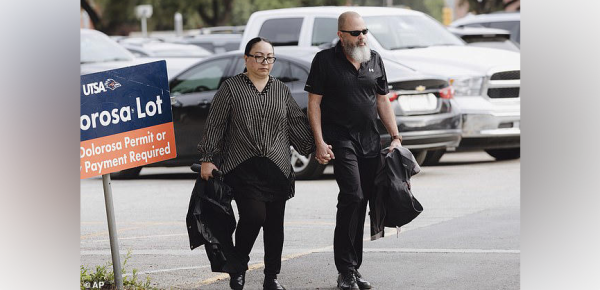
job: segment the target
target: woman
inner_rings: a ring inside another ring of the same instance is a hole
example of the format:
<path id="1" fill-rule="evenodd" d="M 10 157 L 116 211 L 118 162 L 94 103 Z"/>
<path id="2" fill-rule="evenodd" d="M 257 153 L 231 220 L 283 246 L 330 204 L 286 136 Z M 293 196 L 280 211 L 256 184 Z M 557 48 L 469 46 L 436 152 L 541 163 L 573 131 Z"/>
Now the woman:
<path id="1" fill-rule="evenodd" d="M 263 228 L 265 253 L 264 257 L 265 269 L 264 289 L 285 289 L 276 279 L 280 271 L 284 234 L 284 215 L 286 200 L 294 196 L 294 175 L 290 160 L 290 144 L 302 154 L 307 155 L 313 151 L 314 144 L 307 118 L 292 97 L 289 88 L 280 81 L 269 75 L 276 60 L 272 44 L 266 39 L 257 37 L 249 41 L 244 52 L 246 71 L 225 81 L 215 95 L 206 124 L 204 136 L 198 147 L 202 155 L 201 177 L 205 179 L 211 178 L 213 169 L 221 170 L 225 175 L 225 183 L 232 187 L 239 214 L 239 220 L 235 233 L 235 251 L 247 264 L 250 252 L 261 228 Z M 230 285 L 232 289 L 242 289 L 245 281 L 245 272 L 240 273 L 230 273 Z M 219 169 L 214 163 L 214 155 L 220 155 L 221 159 Z"/>

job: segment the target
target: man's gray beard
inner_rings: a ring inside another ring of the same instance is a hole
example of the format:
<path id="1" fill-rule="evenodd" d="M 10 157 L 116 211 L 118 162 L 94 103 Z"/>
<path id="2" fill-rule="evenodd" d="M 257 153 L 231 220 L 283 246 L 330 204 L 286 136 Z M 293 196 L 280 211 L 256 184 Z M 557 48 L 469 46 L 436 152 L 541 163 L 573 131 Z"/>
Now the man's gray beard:
<path id="1" fill-rule="evenodd" d="M 354 60 L 361 63 L 367 62 L 370 60 L 371 56 L 371 51 L 368 45 L 360 46 L 356 45 L 358 46 L 345 45 L 344 48 L 345 52 Z"/>

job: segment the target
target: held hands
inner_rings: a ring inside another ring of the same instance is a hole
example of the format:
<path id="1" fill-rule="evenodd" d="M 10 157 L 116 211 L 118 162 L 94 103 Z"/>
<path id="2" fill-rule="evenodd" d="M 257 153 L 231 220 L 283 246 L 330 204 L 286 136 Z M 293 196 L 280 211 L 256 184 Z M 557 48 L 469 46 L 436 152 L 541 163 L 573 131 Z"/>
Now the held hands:
<path id="1" fill-rule="evenodd" d="M 209 162 L 202 162 L 201 167 L 201 172 L 200 174 L 202 179 L 207 180 L 211 177 L 213 177 L 212 172 L 215 169 L 219 170 L 218 169 L 213 163 Z"/>
<path id="2" fill-rule="evenodd" d="M 323 142 L 322 142 L 316 146 L 315 157 L 316 160 L 321 164 L 328 164 L 328 163 L 331 159 L 335 159 L 334 153 L 332 151 L 332 146 L 327 144 Z"/>

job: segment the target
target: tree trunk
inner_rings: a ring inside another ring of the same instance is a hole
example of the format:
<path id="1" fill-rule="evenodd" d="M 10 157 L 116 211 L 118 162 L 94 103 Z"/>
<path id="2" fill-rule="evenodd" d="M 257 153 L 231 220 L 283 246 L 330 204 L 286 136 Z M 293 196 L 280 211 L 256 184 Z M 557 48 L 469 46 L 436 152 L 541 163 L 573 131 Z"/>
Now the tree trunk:
<path id="1" fill-rule="evenodd" d="M 221 0 L 223 1 L 215 0 L 211 0 L 211 7 L 206 7 L 206 5 L 200 4 L 198 7 L 198 11 L 201 18 L 204 23 L 208 26 L 220 26 L 224 25 L 229 24 L 232 16 L 232 8 L 233 0 Z M 209 15 L 206 11 L 210 10 L 212 15 Z"/>

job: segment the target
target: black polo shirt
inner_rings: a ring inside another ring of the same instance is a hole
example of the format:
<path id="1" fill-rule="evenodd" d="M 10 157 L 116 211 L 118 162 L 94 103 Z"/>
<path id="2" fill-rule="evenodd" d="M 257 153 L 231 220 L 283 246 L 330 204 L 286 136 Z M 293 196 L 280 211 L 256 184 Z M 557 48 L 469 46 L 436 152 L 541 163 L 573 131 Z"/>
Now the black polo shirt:
<path id="1" fill-rule="evenodd" d="M 371 60 L 361 64 L 358 71 L 346 57 L 339 42 L 335 47 L 321 51 L 314 57 L 309 75 L 304 90 L 310 93 L 322 95 L 321 108 L 321 116 L 323 136 L 325 142 L 333 146 L 351 143 L 358 156 L 365 157 L 376 157 L 381 149 L 379 133 L 377 129 L 377 95 L 385 95 L 389 92 L 386 74 L 383 62 L 379 54 L 371 49 Z"/>

